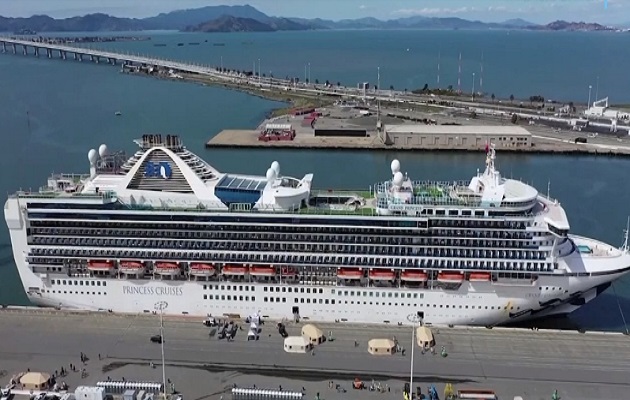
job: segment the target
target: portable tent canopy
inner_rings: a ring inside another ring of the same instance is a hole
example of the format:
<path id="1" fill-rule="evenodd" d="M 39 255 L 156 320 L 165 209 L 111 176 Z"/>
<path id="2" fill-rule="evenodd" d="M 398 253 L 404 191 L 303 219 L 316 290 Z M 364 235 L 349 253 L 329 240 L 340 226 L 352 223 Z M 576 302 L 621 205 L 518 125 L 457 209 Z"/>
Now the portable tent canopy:
<path id="1" fill-rule="evenodd" d="M 303 336 L 290 336 L 284 339 L 284 351 L 291 353 L 305 353 L 309 351 L 312 347 L 311 341 Z"/>
<path id="2" fill-rule="evenodd" d="M 314 325 L 308 324 L 303 327 L 301 331 L 301 335 L 307 339 L 311 344 L 315 345 L 323 343 L 325 339 L 323 332 L 318 328 Z"/>
<path id="3" fill-rule="evenodd" d="M 390 355 L 396 353 L 396 344 L 393 340 L 389 339 L 371 339 L 368 343 L 368 352 L 373 355 Z"/>
<path id="4" fill-rule="evenodd" d="M 45 373 L 35 372 L 29 372 L 20 377 L 20 383 L 24 389 L 29 390 L 39 390 L 48 388 L 50 380 L 50 375 Z"/>
<path id="5" fill-rule="evenodd" d="M 416 331 L 416 337 L 417 343 L 419 347 L 435 347 L 435 341 L 434 337 L 430 328 L 423 326 L 419 326 Z"/>

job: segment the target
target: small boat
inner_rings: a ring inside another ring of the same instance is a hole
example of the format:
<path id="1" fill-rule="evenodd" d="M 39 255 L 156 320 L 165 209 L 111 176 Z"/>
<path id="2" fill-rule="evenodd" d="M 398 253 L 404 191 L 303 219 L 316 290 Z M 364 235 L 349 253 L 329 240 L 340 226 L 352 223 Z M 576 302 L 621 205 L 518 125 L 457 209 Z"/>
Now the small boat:
<path id="1" fill-rule="evenodd" d="M 491 276 L 490 273 L 480 272 L 474 272 L 470 273 L 469 281 L 474 282 L 486 281 L 486 282 L 491 280 Z"/>
<path id="2" fill-rule="evenodd" d="M 154 44 L 155 47 L 166 47 L 166 44 L 158 43 Z"/>
<path id="3" fill-rule="evenodd" d="M 187 44 L 192 45 L 198 45 L 201 43 L 197 42 L 190 42 Z"/>
<path id="4" fill-rule="evenodd" d="M 395 274 L 392 270 L 376 269 L 371 269 L 369 272 L 369 278 L 372 280 L 383 280 L 387 281 L 396 279 L 395 278 Z"/>
<path id="5" fill-rule="evenodd" d="M 276 271 L 274 267 L 270 266 L 252 266 L 249 270 L 250 275 L 255 276 L 274 276 L 276 275 Z"/>
<path id="6" fill-rule="evenodd" d="M 196 276 L 211 276 L 215 274 L 216 270 L 216 269 L 213 264 L 199 263 L 191 263 L 190 266 L 190 274 Z"/>
<path id="7" fill-rule="evenodd" d="M 109 260 L 89 260 L 87 268 L 91 271 L 110 271 L 114 269 L 114 262 Z"/>
<path id="8" fill-rule="evenodd" d="M 184 46 L 184 43 L 178 43 L 177 46 Z"/>
<path id="9" fill-rule="evenodd" d="M 422 271 L 410 270 L 404 270 L 401 274 L 401 278 L 403 281 L 407 281 L 412 282 L 410 281 L 419 282 L 426 282 L 428 279 L 428 274 Z"/>
<path id="10" fill-rule="evenodd" d="M 461 283 L 464 279 L 464 274 L 460 272 L 441 272 L 437 274 L 439 275 L 437 280 L 444 283 Z"/>
<path id="11" fill-rule="evenodd" d="M 178 275 L 180 272 L 180 267 L 178 263 L 170 262 L 156 262 L 155 265 L 155 272 L 161 275 Z"/>
<path id="12" fill-rule="evenodd" d="M 363 278 L 363 272 L 361 268 L 338 268 L 337 275 L 338 278 L 344 279 L 348 279 L 357 280 Z"/>
<path id="13" fill-rule="evenodd" d="M 143 263 L 139 261 L 128 260 L 124 260 L 119 262 L 119 269 L 121 273 L 128 274 L 140 274 L 145 271 L 145 267 Z"/>
<path id="14" fill-rule="evenodd" d="M 116 111 L 115 114 L 116 116 L 120 116 L 123 114 L 119 111 Z"/>
<path id="15" fill-rule="evenodd" d="M 239 276 L 245 275 L 247 272 L 247 267 L 246 267 L 242 265 L 229 265 L 229 264 L 224 266 L 221 270 L 222 275 L 226 275 Z"/>

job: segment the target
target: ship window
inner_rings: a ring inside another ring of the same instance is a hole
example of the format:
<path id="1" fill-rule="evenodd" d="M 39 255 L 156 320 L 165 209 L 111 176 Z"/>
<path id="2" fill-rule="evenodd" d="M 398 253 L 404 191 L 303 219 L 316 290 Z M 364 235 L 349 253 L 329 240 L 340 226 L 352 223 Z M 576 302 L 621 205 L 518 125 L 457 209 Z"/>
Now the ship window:
<path id="1" fill-rule="evenodd" d="M 294 298 L 294 303 L 298 303 L 298 298 Z"/>
<path id="2" fill-rule="evenodd" d="M 283 303 L 286 303 L 286 298 L 283 297 L 282 300 Z"/>
<path id="3" fill-rule="evenodd" d="M 91 286 L 95 286 L 95 281 L 91 281 Z"/>
<path id="4" fill-rule="evenodd" d="M 266 298 L 265 296 L 263 299 L 264 302 L 267 302 L 268 300 L 267 296 Z"/>
<path id="5" fill-rule="evenodd" d="M 249 296 L 245 296 L 245 301 L 249 301 Z"/>
<path id="6" fill-rule="evenodd" d="M 243 301 L 243 296 L 239 296 L 239 300 L 242 301 Z"/>
<path id="7" fill-rule="evenodd" d="M 304 298 L 300 298 L 300 303 L 304 303 Z"/>
<path id="8" fill-rule="evenodd" d="M 203 296 L 204 301 L 205 300 L 207 300 L 207 296 L 205 293 Z"/>
<path id="9" fill-rule="evenodd" d="M 239 291 L 243 291 L 243 286 L 241 286 L 243 285 L 239 286 Z"/>
<path id="10" fill-rule="evenodd" d="M 255 296 L 252 296 L 252 301 L 255 301 Z"/>
<path id="11" fill-rule="evenodd" d="M 325 299 L 325 304 L 329 304 L 329 299 Z"/>
<path id="12" fill-rule="evenodd" d="M 284 293 L 286 292 L 286 288 L 284 286 L 282 289 L 283 294 Z"/>
<path id="13" fill-rule="evenodd" d="M 55 285 L 55 280 L 52 280 L 51 283 L 51 285 Z"/>
<path id="14" fill-rule="evenodd" d="M 225 295 L 221 295 L 221 300 L 225 300 Z"/>
<path id="15" fill-rule="evenodd" d="M 227 300 L 230 301 L 231 299 L 231 295 L 227 295 Z"/>
<path id="16" fill-rule="evenodd" d="M 265 287 L 263 289 L 264 292 L 267 292 L 267 289 L 269 288 Z"/>
<path id="17" fill-rule="evenodd" d="M 203 285 L 203 290 L 207 290 L 207 285 Z"/>
<path id="18" fill-rule="evenodd" d="M 334 304 L 336 303 L 335 299 L 331 299 L 331 304 L 335 305 Z"/>
<path id="19" fill-rule="evenodd" d="M 320 294 L 323 294 L 323 289 L 320 288 L 319 291 Z"/>
<path id="20" fill-rule="evenodd" d="M 102 286 L 106 286 L 106 282 L 102 282 Z"/>
<path id="21" fill-rule="evenodd" d="M 269 300 L 270 302 L 274 302 L 274 298 L 272 297 L 270 297 Z"/>
<path id="22" fill-rule="evenodd" d="M 66 280 L 63 280 L 63 285 L 66 285 Z"/>

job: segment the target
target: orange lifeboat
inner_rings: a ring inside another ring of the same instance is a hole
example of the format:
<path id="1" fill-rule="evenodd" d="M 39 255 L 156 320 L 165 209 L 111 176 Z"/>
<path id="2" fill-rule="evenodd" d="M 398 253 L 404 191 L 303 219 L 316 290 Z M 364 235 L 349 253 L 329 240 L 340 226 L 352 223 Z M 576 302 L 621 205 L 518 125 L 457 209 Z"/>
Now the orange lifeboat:
<path id="1" fill-rule="evenodd" d="M 410 270 L 404 270 L 401 275 L 401 279 L 404 281 L 422 282 L 426 282 L 428 279 L 428 274 L 422 271 Z"/>
<path id="2" fill-rule="evenodd" d="M 442 272 L 438 273 L 438 281 L 446 283 L 461 283 L 464 279 L 464 274 L 460 272 Z"/>
<path id="3" fill-rule="evenodd" d="M 478 282 L 485 281 L 483 282 L 490 281 L 491 277 L 490 273 L 480 272 L 474 272 L 470 274 L 469 281 L 474 282 Z"/>
<path id="4" fill-rule="evenodd" d="M 214 266 L 215 265 L 203 263 L 191 263 L 190 266 L 190 274 L 196 276 L 211 276 L 215 274 L 216 270 Z"/>
<path id="5" fill-rule="evenodd" d="M 392 270 L 376 269 L 371 269 L 369 272 L 369 279 L 374 280 L 387 280 L 385 281 L 394 280 L 395 278 L 395 274 Z"/>
<path id="6" fill-rule="evenodd" d="M 246 274 L 247 272 L 247 267 L 246 267 L 242 265 L 229 265 L 229 264 L 224 266 L 221 270 L 222 274 L 224 275 L 241 276 Z"/>
<path id="7" fill-rule="evenodd" d="M 338 268 L 337 274 L 338 278 L 344 279 L 348 279 L 357 280 L 363 278 L 363 272 L 361 268 Z"/>
<path id="8" fill-rule="evenodd" d="M 180 273 L 180 268 L 179 263 L 171 262 L 156 262 L 155 265 L 155 272 L 161 275 L 176 275 Z"/>
<path id="9" fill-rule="evenodd" d="M 126 260 L 119 262 L 119 269 L 121 273 L 128 274 L 140 274 L 145 271 L 145 267 L 143 263 L 139 261 Z"/>
<path id="10" fill-rule="evenodd" d="M 251 267 L 249 271 L 250 275 L 255 276 L 268 276 L 272 277 L 276 275 L 276 269 L 272 266 L 263 266 L 259 265 L 257 266 L 255 265 Z"/>
<path id="11" fill-rule="evenodd" d="M 87 268 L 91 271 L 110 271 L 114 269 L 114 262 L 109 260 L 89 260 Z"/>
<path id="12" fill-rule="evenodd" d="M 298 275 L 298 270 L 296 267 L 284 266 L 281 269 L 281 275 L 287 277 L 293 277 Z"/>

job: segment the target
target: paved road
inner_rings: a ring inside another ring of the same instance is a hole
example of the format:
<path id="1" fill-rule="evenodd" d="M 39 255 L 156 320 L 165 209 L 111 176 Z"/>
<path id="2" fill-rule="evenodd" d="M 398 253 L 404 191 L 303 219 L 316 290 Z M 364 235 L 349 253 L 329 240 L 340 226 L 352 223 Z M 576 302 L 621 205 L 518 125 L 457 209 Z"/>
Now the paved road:
<path id="1" fill-rule="evenodd" d="M 630 388 L 627 378 L 630 367 L 630 337 L 613 334 L 586 334 L 505 330 L 506 329 L 443 329 L 435 332 L 438 346 L 446 345 L 448 357 L 422 355 L 416 350 L 414 372 L 416 382 L 455 382 L 459 385 L 504 388 L 505 394 L 516 395 L 535 388 L 547 396 L 556 387 L 572 399 L 581 398 L 591 390 L 609 394 L 601 398 L 614 398 Z M 231 371 L 241 377 L 259 375 L 283 376 L 297 380 L 326 381 L 330 379 L 351 380 L 352 375 L 380 379 L 405 379 L 409 376 L 411 333 L 408 328 L 343 325 L 319 326 L 326 332 L 332 329 L 335 340 L 318 347 L 313 355 L 286 354 L 282 349 L 282 340 L 270 323 L 264 326 L 260 342 L 247 342 L 243 331 L 238 334 L 234 342 L 221 341 L 208 335 L 209 330 L 198 321 L 167 321 L 165 325 L 165 353 L 169 368 L 176 366 L 194 368 L 210 364 L 211 373 Z M 159 321 L 157 317 L 112 316 L 108 314 L 76 316 L 0 312 L 0 361 L 14 366 L 9 375 L 28 368 L 35 371 L 42 365 L 51 371 L 76 359 L 81 351 L 89 355 L 94 364 L 99 352 L 105 359 L 100 364 L 123 363 L 147 365 L 150 360 L 160 363 L 160 346 L 149 342 L 149 337 L 158 332 Z M 407 350 L 407 355 L 372 357 L 365 351 L 368 339 L 395 336 Z M 106 375 L 130 374 L 124 369 L 109 371 Z M 300 326 L 289 326 L 289 334 L 298 334 Z M 94 376 L 105 376 L 97 367 Z M 355 340 L 361 343 L 359 347 L 354 346 Z"/>

